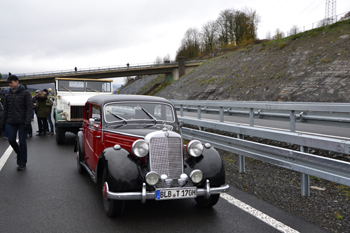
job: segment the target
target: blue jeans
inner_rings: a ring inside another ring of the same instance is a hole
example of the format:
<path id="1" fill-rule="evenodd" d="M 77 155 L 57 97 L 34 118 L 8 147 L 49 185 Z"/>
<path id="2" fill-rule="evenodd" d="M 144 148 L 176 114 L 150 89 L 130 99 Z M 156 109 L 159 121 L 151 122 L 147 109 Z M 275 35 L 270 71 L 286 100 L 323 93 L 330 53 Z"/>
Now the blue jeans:
<path id="1" fill-rule="evenodd" d="M 53 133 L 54 133 L 53 123 L 52 120 L 51 113 L 52 112 L 48 113 L 47 120 L 49 124 L 50 128 L 50 132 Z M 47 127 L 47 132 L 49 132 L 49 127 Z"/>
<path id="2" fill-rule="evenodd" d="M 17 156 L 17 164 L 20 165 L 26 165 L 27 161 L 27 145 L 26 141 L 27 137 L 27 133 L 25 129 L 25 125 L 23 124 L 7 124 L 8 130 L 8 140 L 14 151 L 16 152 Z M 19 138 L 19 145 L 16 141 L 17 132 L 18 130 Z"/>

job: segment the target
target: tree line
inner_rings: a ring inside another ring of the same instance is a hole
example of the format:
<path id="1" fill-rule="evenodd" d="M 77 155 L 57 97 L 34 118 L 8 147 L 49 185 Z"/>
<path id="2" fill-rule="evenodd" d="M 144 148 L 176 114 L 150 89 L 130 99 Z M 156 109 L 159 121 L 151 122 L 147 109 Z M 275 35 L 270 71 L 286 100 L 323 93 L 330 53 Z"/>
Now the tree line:
<path id="1" fill-rule="evenodd" d="M 176 61 L 179 56 L 183 56 L 187 59 L 193 59 L 201 56 L 210 55 L 219 50 L 224 49 L 231 49 L 237 46 L 253 43 L 257 38 L 257 29 L 260 21 L 260 17 L 255 10 L 247 8 L 241 9 L 243 10 L 228 9 L 221 11 L 217 19 L 215 20 L 211 20 L 204 24 L 200 30 L 196 27 L 187 29 L 181 43 L 180 47 L 176 53 Z"/>

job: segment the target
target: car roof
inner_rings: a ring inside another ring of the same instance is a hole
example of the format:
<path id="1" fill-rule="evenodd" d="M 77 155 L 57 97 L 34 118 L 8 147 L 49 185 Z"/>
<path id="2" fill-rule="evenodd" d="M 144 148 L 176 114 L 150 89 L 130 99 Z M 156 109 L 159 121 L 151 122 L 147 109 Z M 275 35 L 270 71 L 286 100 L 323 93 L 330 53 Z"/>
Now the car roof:
<path id="1" fill-rule="evenodd" d="M 119 102 L 128 101 L 157 102 L 163 102 L 172 105 L 170 101 L 164 98 L 160 97 L 151 96 L 145 95 L 124 95 L 120 94 L 114 95 L 109 94 L 107 95 L 98 95 L 91 97 L 86 101 L 94 103 L 101 105 L 103 105 L 110 102 Z"/>

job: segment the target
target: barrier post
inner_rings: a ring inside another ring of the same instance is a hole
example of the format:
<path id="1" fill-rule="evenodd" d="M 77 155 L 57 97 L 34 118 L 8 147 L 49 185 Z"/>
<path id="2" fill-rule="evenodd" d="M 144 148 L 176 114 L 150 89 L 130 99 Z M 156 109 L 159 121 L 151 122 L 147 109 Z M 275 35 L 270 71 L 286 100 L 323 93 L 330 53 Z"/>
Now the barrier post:
<path id="1" fill-rule="evenodd" d="M 310 182 L 309 175 L 301 173 L 301 196 L 305 196 L 306 197 L 310 196 Z M 302 152 L 307 153 L 309 152 L 309 148 L 305 146 L 300 146 L 300 151 Z"/>
<path id="2" fill-rule="evenodd" d="M 241 155 L 238 155 L 238 163 L 239 173 L 241 173 L 245 172 L 245 156 Z M 242 134 L 237 134 L 237 138 L 240 139 L 244 139 L 244 135 Z"/>

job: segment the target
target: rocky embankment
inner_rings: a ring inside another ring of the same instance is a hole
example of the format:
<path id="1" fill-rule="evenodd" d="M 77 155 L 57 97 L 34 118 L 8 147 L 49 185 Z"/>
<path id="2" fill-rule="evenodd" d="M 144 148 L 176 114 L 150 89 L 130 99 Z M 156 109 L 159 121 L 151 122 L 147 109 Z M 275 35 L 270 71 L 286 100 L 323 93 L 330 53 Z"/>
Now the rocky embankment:
<path id="1" fill-rule="evenodd" d="M 317 29 L 277 41 L 271 41 L 217 57 L 208 61 L 155 94 L 170 99 L 230 100 L 236 101 L 282 101 L 305 102 L 350 102 L 350 19 L 337 24 Z M 239 188 L 291 213 L 318 225 L 331 232 L 350 232 L 350 188 L 314 177 L 310 177 L 311 189 L 311 197 L 301 197 L 300 174 L 296 172 L 251 159 L 246 158 L 246 172 L 239 174 L 237 167 L 237 155 L 223 151 L 221 152 L 227 175 L 227 181 L 230 185 Z M 161 77 L 149 76 L 147 84 L 137 80 L 120 91 L 121 94 L 149 94 L 152 87 L 161 85 Z M 332 153 L 326 152 L 314 151 L 315 154 L 335 158 L 339 156 Z M 344 155 L 345 160 L 349 162 L 350 156 Z"/>
<path id="2" fill-rule="evenodd" d="M 349 102 L 350 82 L 350 20 L 336 27 L 307 33 L 278 41 L 267 42 L 209 60 L 202 65 L 156 94 L 169 99 L 199 99 L 203 100 L 272 101 L 315 102 Z"/>

